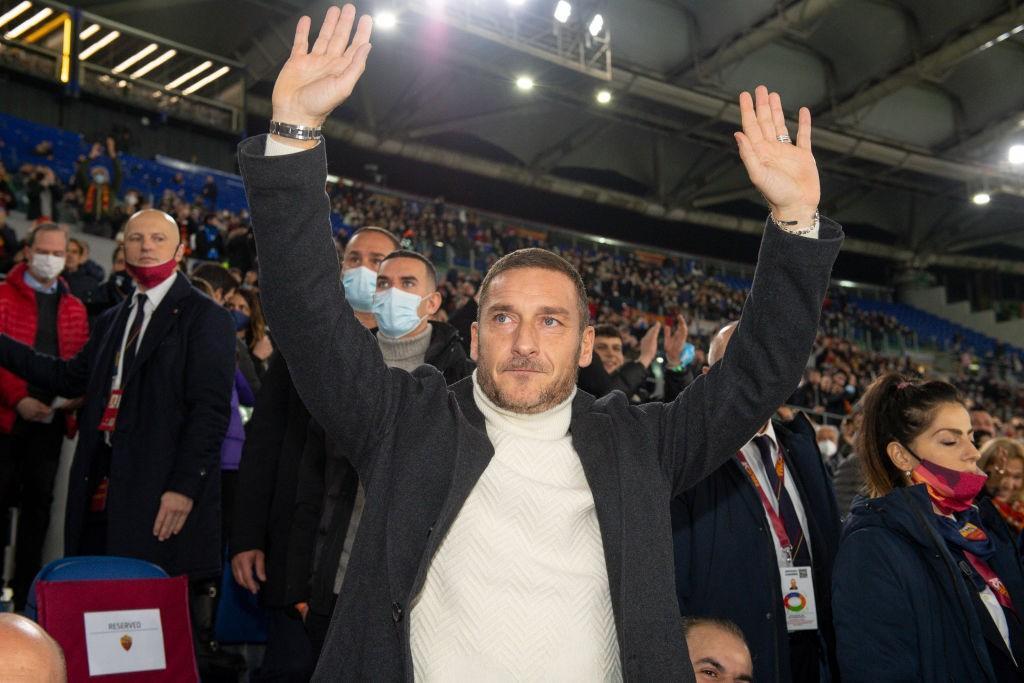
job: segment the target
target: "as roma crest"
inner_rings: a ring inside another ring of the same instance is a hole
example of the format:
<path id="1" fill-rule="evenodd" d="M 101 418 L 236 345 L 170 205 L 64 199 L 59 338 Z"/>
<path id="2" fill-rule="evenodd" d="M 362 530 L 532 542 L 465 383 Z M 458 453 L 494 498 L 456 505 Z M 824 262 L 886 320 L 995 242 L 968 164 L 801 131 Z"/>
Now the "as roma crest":
<path id="1" fill-rule="evenodd" d="M 125 651 L 128 651 L 132 648 L 133 640 L 131 636 L 125 633 L 120 639 L 120 643 L 122 647 Z"/>

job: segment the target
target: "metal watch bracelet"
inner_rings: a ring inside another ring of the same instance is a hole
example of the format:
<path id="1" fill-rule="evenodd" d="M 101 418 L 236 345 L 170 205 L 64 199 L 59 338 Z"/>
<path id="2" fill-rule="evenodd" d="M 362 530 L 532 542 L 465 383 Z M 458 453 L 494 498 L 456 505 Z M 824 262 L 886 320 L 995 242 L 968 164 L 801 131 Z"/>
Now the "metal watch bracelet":
<path id="1" fill-rule="evenodd" d="M 292 139 L 305 141 L 312 140 L 318 140 L 321 136 L 322 127 L 310 127 L 292 124 L 276 121 L 270 121 L 269 133 Z"/>

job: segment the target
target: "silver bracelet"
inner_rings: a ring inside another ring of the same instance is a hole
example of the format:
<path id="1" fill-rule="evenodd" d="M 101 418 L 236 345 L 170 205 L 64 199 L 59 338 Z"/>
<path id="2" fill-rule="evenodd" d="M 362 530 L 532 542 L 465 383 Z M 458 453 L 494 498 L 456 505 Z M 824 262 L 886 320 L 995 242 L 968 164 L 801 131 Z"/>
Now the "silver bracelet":
<path id="1" fill-rule="evenodd" d="M 780 221 L 770 212 L 769 217 L 772 222 L 783 231 L 796 236 L 800 236 L 808 234 L 820 226 L 820 215 L 818 210 L 815 210 L 811 226 L 806 228 L 797 230 L 793 229 L 800 221 Z"/>
<path id="2" fill-rule="evenodd" d="M 269 131 L 272 134 L 292 139 L 305 141 L 314 140 L 318 140 L 321 136 L 322 127 L 310 127 L 276 121 L 271 121 Z"/>

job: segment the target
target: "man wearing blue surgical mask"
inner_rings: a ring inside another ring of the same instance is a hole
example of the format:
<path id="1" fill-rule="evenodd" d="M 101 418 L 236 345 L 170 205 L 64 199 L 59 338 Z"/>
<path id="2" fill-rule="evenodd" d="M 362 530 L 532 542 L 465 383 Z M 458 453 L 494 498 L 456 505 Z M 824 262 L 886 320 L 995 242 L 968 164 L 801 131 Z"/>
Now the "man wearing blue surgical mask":
<path id="1" fill-rule="evenodd" d="M 377 323 L 372 311 L 372 299 L 377 285 L 377 270 L 386 257 L 400 246 L 398 240 L 393 234 L 382 228 L 369 226 L 357 230 L 348 241 L 341 258 L 342 280 L 346 298 L 360 323 L 368 329 L 376 329 Z"/>

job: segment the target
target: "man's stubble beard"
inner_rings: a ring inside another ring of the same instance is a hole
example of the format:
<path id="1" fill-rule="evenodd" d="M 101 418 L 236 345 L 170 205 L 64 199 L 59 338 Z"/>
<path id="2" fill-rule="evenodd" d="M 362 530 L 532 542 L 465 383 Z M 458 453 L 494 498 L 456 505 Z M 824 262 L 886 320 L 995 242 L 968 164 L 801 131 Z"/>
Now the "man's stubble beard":
<path id="1" fill-rule="evenodd" d="M 578 372 L 578 362 L 583 348 L 578 348 L 574 361 L 563 373 L 542 389 L 536 400 L 529 403 L 516 402 L 504 395 L 491 373 L 492 368 L 488 363 L 481 346 L 478 352 L 478 366 L 477 381 L 482 391 L 497 407 L 514 413 L 529 415 L 542 413 L 561 404 L 569 397 L 575 388 Z"/>

